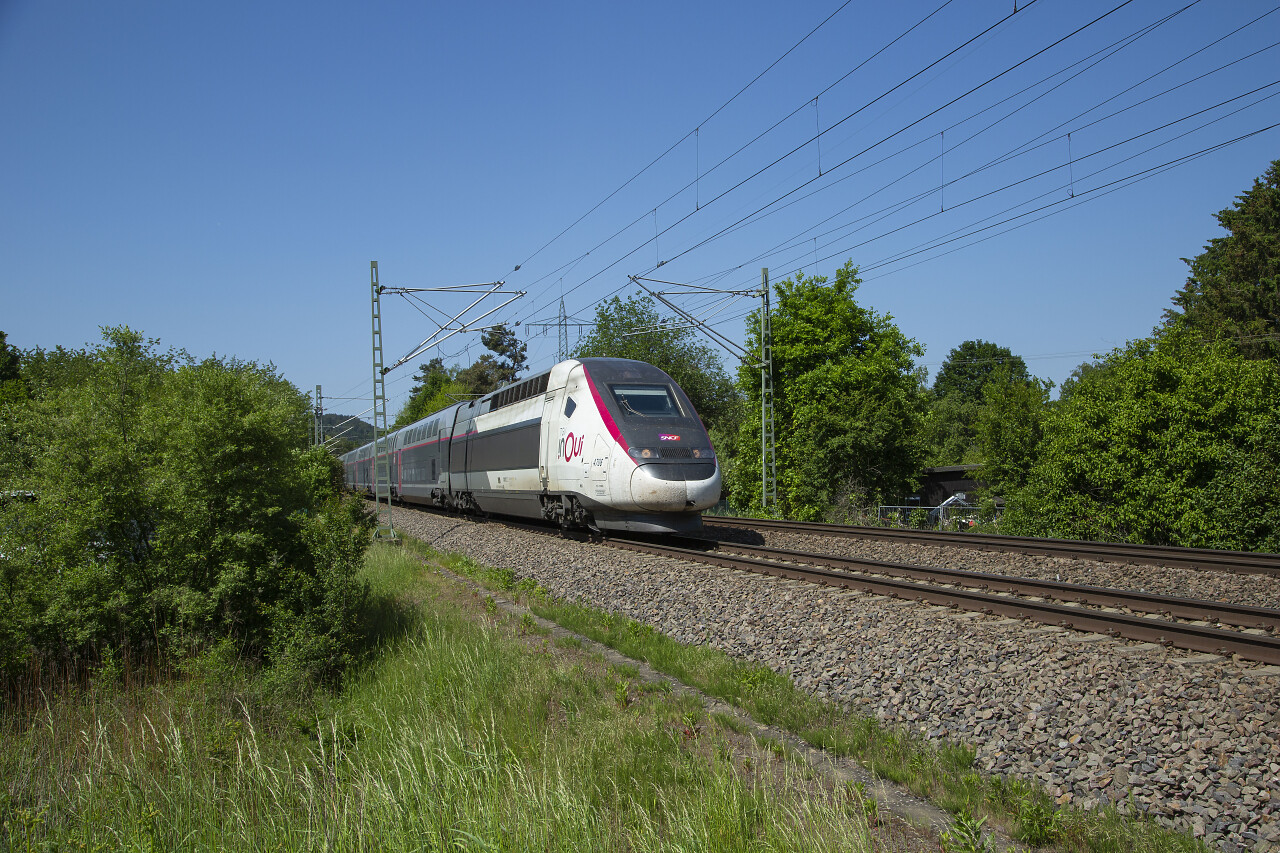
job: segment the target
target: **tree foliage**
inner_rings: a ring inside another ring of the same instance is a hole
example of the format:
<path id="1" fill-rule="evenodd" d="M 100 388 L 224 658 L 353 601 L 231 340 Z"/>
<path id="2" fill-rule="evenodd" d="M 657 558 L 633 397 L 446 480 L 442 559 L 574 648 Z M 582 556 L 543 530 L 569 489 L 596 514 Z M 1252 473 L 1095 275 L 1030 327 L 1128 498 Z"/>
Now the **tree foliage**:
<path id="1" fill-rule="evenodd" d="M 985 387 L 997 376 L 1003 382 L 1029 382 L 1031 378 L 1023 359 L 1005 347 L 979 339 L 965 341 L 951 350 L 939 371 L 933 385 L 933 394 L 938 398 L 943 398 L 953 393 L 959 393 L 964 399 L 982 402 Z"/>
<path id="2" fill-rule="evenodd" d="M 1191 272 L 1183 288 L 1172 299 L 1177 307 L 1166 312 L 1168 324 L 1182 323 L 1202 336 L 1230 338 L 1236 342 L 1241 353 L 1250 358 L 1268 358 L 1280 363 L 1280 160 L 1276 160 L 1233 205 L 1215 216 L 1228 235 L 1211 239 L 1201 254 L 1187 262 Z"/>
<path id="3" fill-rule="evenodd" d="M 738 395 L 715 350 L 698 340 L 695 331 L 689 328 L 657 328 L 662 320 L 650 298 L 631 295 L 625 300 L 615 296 L 598 304 L 593 331 L 584 337 L 573 354 L 575 358 L 596 357 L 628 358 L 647 362 L 665 371 L 684 389 L 704 423 L 711 429 L 722 427 L 737 414 Z"/>
<path id="4" fill-rule="evenodd" d="M 1060 390 L 1059 397 L 1059 402 L 1065 402 L 1073 395 L 1076 387 L 1093 373 L 1098 370 L 1104 369 L 1104 363 L 1097 361 L 1084 362 L 1077 366 L 1063 383 Z"/>
<path id="5" fill-rule="evenodd" d="M 1007 348 L 982 340 L 967 340 L 950 351 L 934 382 L 926 427 L 926 440 L 929 447 L 928 463 L 932 465 L 948 465 L 982 462 L 983 454 L 978 438 L 979 425 L 987 403 L 985 392 L 993 382 L 1026 385 L 1032 382 L 1024 361 Z"/>
<path id="6" fill-rule="evenodd" d="M 396 417 L 393 427 L 399 427 L 412 423 L 459 401 L 488 393 L 516 380 L 527 365 L 527 347 L 508 326 L 500 324 L 486 331 L 482 336 L 482 342 L 489 351 L 483 354 L 472 364 L 465 368 L 454 366 L 446 367 L 441 358 L 434 358 L 429 363 L 420 365 L 409 399 Z"/>
<path id="7" fill-rule="evenodd" d="M 413 377 L 415 384 L 411 390 L 409 399 L 396 417 L 393 428 L 405 426 L 455 402 L 468 392 L 457 378 L 459 367 L 446 367 L 438 356 L 425 364 L 420 365 L 418 373 Z"/>
<path id="8" fill-rule="evenodd" d="M 366 592 L 355 576 L 367 538 L 363 507 L 339 497 L 340 468 L 325 450 L 307 448 L 310 416 L 307 398 L 268 367 L 229 359 L 194 360 L 182 353 L 157 351 L 156 343 L 125 327 L 106 329 L 99 347 L 55 359 L 75 369 L 61 376 L 44 357 L 31 359 L 41 377 L 38 396 L 0 411 L 8 427 L 0 463 L 5 491 L 30 490 L 36 501 L 9 501 L 0 510 L 0 548 L 5 606 L 0 617 L 0 671 L 37 661 L 94 659 L 107 648 L 133 659 L 187 653 L 228 637 L 249 654 L 302 669 L 316 677 L 334 676 L 355 651 L 355 619 Z"/>
<path id="9" fill-rule="evenodd" d="M 1008 370 L 1001 368 L 983 387 L 983 404 L 978 410 L 974 426 L 975 441 L 982 467 L 978 476 L 994 494 L 1004 495 L 1025 485 L 1037 458 L 1049 407 L 1049 394 L 1053 383 L 1036 378 L 1025 378 L 1025 370 L 1015 375 L 1016 368 Z"/>
<path id="10" fill-rule="evenodd" d="M 17 401 L 27 397 L 27 388 L 20 371 L 20 352 L 7 344 L 7 337 L 5 331 L 0 331 L 0 405 L 10 401 Z"/>
<path id="11" fill-rule="evenodd" d="M 771 311 L 774 375 L 775 424 L 780 504 L 785 516 L 799 518 L 820 518 L 839 502 L 864 504 L 884 497 L 897 498 L 910 491 L 924 455 L 921 431 L 926 403 L 913 359 L 924 352 L 916 342 L 905 337 L 889 317 L 858 305 L 854 298 L 859 281 L 851 262 L 838 270 L 833 284 L 824 277 L 797 276 L 774 284 L 776 307 Z M 748 399 L 747 417 L 739 433 L 739 454 L 730 484 L 732 499 L 738 506 L 760 506 L 760 378 L 759 369 L 746 365 L 739 370 L 738 385 Z M 748 347 L 758 360 L 760 352 L 759 312 L 748 321 Z"/>
<path id="12" fill-rule="evenodd" d="M 1070 397 L 1048 412 L 1038 463 L 1030 470 L 1026 486 L 1010 496 L 1005 522 L 1011 532 L 1085 539 L 1251 550 L 1280 551 L 1280 408 L 1280 369 L 1274 361 L 1247 359 L 1227 340 L 1204 342 L 1189 330 L 1172 329 L 1158 339 L 1138 341 L 1107 356 L 1101 369 L 1083 374 Z"/>
<path id="13" fill-rule="evenodd" d="M 481 355 L 472 365 L 457 372 L 457 380 L 468 389 L 469 393 L 482 395 L 515 381 L 526 366 L 526 345 L 518 340 L 514 332 L 503 324 L 486 331 L 482 336 L 482 343 L 490 352 Z"/>

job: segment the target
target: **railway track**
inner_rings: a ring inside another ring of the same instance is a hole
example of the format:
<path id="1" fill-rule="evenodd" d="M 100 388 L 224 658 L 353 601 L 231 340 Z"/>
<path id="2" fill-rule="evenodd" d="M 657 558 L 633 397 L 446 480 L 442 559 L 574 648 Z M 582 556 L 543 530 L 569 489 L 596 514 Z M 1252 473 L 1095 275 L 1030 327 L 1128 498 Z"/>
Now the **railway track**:
<path id="1" fill-rule="evenodd" d="M 697 538 L 667 537 L 664 545 L 645 538 L 609 538 L 602 540 L 605 546 L 828 586 L 855 590 L 935 605 L 1040 622 L 1044 624 L 1260 662 L 1280 666 L 1280 632 L 1280 617 L 1279 610 L 1028 578 L 770 548 Z M 492 519 L 502 524 L 547 535 L 559 535 L 557 527 L 506 519 Z M 1243 630 L 1223 629 L 1208 623 L 1242 626 Z M 1134 615 L 1125 611 L 1160 615 L 1166 618 Z"/>
<path id="2" fill-rule="evenodd" d="M 1170 567 L 1280 576 L 1280 554 L 1110 543 L 966 533 L 957 533 L 713 516 L 704 516 L 704 524 L 717 526 L 906 543 L 1085 559 L 1118 563 L 1149 564 Z"/>
<path id="3" fill-rule="evenodd" d="M 1103 588 L 961 571 L 696 540 L 681 540 L 681 545 L 659 544 L 642 540 L 613 538 L 604 541 L 611 547 L 830 586 L 884 595 L 936 605 L 1031 620 L 1051 625 L 1221 655 L 1234 655 L 1261 663 L 1280 664 L 1280 637 L 1265 632 L 1280 629 L 1280 611 Z M 1211 622 L 1248 626 L 1248 630 L 1229 630 L 1202 623 Z M 1121 612 L 1118 608 L 1168 616 L 1161 619 Z M 1003 590 L 1004 595 L 970 587 Z"/>

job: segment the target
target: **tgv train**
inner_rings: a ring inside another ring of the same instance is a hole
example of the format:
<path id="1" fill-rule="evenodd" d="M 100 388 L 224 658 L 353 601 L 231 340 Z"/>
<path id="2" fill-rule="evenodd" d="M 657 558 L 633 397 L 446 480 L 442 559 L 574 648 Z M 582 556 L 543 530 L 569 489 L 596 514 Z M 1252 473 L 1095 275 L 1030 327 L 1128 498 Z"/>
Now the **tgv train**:
<path id="1" fill-rule="evenodd" d="M 457 404 L 391 433 L 380 445 L 387 462 L 392 497 L 404 502 L 558 521 L 561 525 L 645 532 L 686 532 L 701 527 L 700 512 L 718 502 L 722 480 L 710 438 L 685 393 L 664 371 L 645 363 L 626 359 L 588 358 L 561 362 L 544 372 L 469 402 Z M 348 486 L 373 494 L 374 447 L 371 443 L 342 456 Z"/>

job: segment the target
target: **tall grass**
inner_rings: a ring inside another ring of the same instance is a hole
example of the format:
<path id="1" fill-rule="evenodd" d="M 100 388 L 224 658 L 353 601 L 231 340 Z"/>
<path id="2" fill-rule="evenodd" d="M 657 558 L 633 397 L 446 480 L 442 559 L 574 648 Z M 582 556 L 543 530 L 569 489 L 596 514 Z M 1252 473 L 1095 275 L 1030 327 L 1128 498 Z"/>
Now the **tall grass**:
<path id="1" fill-rule="evenodd" d="M 1068 851 L 1140 851 L 1147 853 L 1207 853 L 1207 846 L 1187 834 L 1167 830 L 1139 815 L 1123 814 L 1114 806 L 1091 812 L 1058 807 L 1045 790 L 1025 780 L 982 774 L 973 769 L 975 750 L 959 742 L 931 741 L 908 729 L 884 725 L 874 717 L 853 713 L 796 689 L 789 677 L 760 664 L 733 658 L 713 648 L 680 643 L 655 631 L 651 626 L 577 602 L 556 599 L 528 580 L 518 580 L 513 571 L 482 566 L 463 555 L 431 555 L 455 571 L 488 586 L 518 595 L 538 615 L 615 649 L 712 696 L 740 707 L 761 723 L 781 727 L 814 746 L 852 758 L 877 775 L 901 785 L 958 817 L 987 819 L 1001 826 L 1010 836 L 1033 846 L 1051 846 Z M 414 544 L 420 554 L 430 551 Z"/>
<path id="2" fill-rule="evenodd" d="M 50 702 L 34 717 L 7 720 L 0 734 L 0 850 L 432 850 L 869 850 L 867 821 L 841 792 L 827 792 L 779 762 L 767 786 L 742 772 L 740 739 L 706 719 L 687 701 L 631 685 L 627 674 L 522 632 L 519 622 L 489 614 L 482 601 L 421 570 L 410 555 L 374 549 L 365 574 L 386 606 L 371 609 L 368 632 L 383 643 L 376 660 L 338 695 L 317 698 L 308 706 L 272 704 L 270 685 L 224 658 L 193 669 L 186 679 L 140 690 L 94 690 Z M 760 749 L 755 766 L 771 760 Z"/>

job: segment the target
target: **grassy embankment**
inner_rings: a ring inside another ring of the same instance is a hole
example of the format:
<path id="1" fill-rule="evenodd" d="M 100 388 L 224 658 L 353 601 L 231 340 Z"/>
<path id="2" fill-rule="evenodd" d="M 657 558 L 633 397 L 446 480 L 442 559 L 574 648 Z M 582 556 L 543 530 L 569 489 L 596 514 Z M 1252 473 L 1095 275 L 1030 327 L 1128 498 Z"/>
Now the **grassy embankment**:
<path id="1" fill-rule="evenodd" d="M 99 683 L 52 698 L 37 714 L 12 714 L 0 724 L 0 850 L 404 850 L 443 849 L 562 850 L 870 850 L 867 803 L 854 791 L 826 788 L 765 744 L 752 744 L 728 718 L 707 719 L 700 704 L 633 681 L 634 672 L 609 668 L 570 642 L 559 645 L 538 634 L 532 621 L 501 617 L 492 603 L 428 571 L 408 553 L 374 548 L 365 569 L 376 596 L 369 630 L 383 639 L 375 660 L 337 695 L 287 699 L 268 675 L 244 672 L 231 655 L 208 654 L 179 678 L 137 689 Z"/>
<path id="2" fill-rule="evenodd" d="M 1020 780 L 979 774 L 972 768 L 975 752 L 965 745 L 933 742 L 906 730 L 886 727 L 873 718 L 851 713 L 797 690 L 788 678 L 763 666 L 740 661 L 707 647 L 684 645 L 654 631 L 650 626 L 576 603 L 554 600 L 528 580 L 517 581 L 512 570 L 484 567 L 461 555 L 451 555 L 444 564 L 490 588 L 513 594 L 538 615 L 621 652 L 706 693 L 738 706 L 759 722 L 780 727 L 833 754 L 853 758 L 879 776 L 898 783 L 957 816 L 961 836 L 986 821 L 1002 827 L 1012 838 L 1030 845 L 1068 851 L 1166 853 L 1209 849 L 1189 835 L 1166 830 L 1153 822 L 1111 807 L 1096 811 L 1057 807 L 1047 791 Z M 954 837 L 946 847 L 954 850 L 983 849 L 980 843 L 966 843 Z"/>

